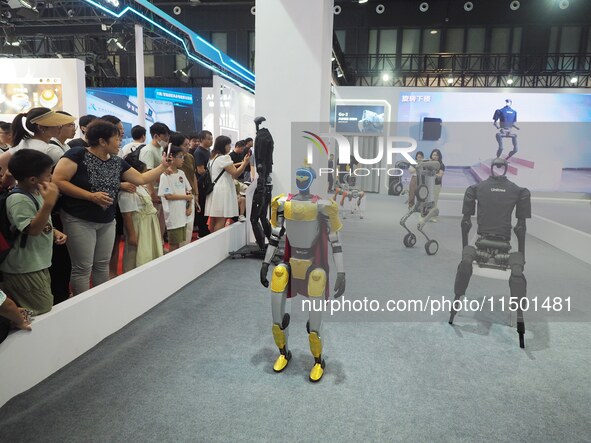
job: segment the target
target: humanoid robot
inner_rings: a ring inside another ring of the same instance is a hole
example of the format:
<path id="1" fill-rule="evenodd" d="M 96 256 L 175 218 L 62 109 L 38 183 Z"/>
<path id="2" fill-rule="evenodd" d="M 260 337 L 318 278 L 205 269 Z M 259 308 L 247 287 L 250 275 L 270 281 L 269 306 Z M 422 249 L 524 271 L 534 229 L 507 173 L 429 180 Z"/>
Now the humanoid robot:
<path id="1" fill-rule="evenodd" d="M 310 187 L 316 176 L 312 168 L 304 167 L 296 170 L 296 182 L 299 193 L 294 195 L 279 195 L 273 199 L 271 220 L 272 232 L 264 261 L 261 266 L 260 279 L 263 286 L 268 287 L 267 275 L 269 266 L 278 247 L 280 238 L 286 233 L 284 261 L 274 268 L 271 281 L 272 327 L 273 336 L 280 353 L 273 366 L 274 372 L 282 372 L 287 366 L 292 356 L 288 346 L 288 328 L 291 318 L 285 311 L 286 299 L 295 296 L 299 293 L 323 304 L 329 295 L 328 276 L 328 241 L 332 246 L 332 251 L 337 273 L 334 298 L 340 297 L 345 292 L 345 275 L 341 247 L 338 233 L 342 226 L 338 216 L 337 202 L 324 200 L 310 193 Z M 322 311 L 311 309 L 307 326 L 310 350 L 314 358 L 314 364 L 309 375 L 310 381 L 315 382 L 320 380 L 324 374 L 325 362 L 322 357 L 322 342 L 320 332 Z"/>
<path id="2" fill-rule="evenodd" d="M 420 213 L 420 217 L 417 226 L 418 231 L 427 239 L 425 246 L 425 250 L 428 255 L 435 255 L 438 251 L 439 245 L 437 241 L 429 238 L 423 230 L 426 223 L 431 219 L 439 215 L 439 209 L 435 206 L 434 193 L 435 181 L 436 175 L 440 168 L 440 161 L 421 161 L 415 165 L 417 180 L 416 199 L 416 203 L 400 221 L 400 225 L 407 231 L 402 243 L 408 248 L 413 247 L 416 243 L 416 236 L 406 225 L 406 221 L 416 212 Z M 408 169 L 410 165 L 407 161 L 398 161 L 395 166 L 400 169 Z"/>
<path id="3" fill-rule="evenodd" d="M 506 158 L 507 160 L 518 151 L 517 140 L 517 134 L 511 131 L 514 128 L 518 130 L 521 129 L 515 125 L 517 118 L 517 114 L 515 110 L 511 108 L 512 102 L 510 99 L 506 99 L 504 107 L 496 110 L 493 116 L 493 125 L 499 130 L 496 135 L 498 146 L 496 157 L 499 158 L 503 151 L 503 138 L 511 138 L 513 146 L 513 149 Z"/>
<path id="4" fill-rule="evenodd" d="M 255 150 L 254 155 L 258 178 L 251 207 L 250 219 L 253 231 L 258 246 L 262 251 L 265 247 L 265 239 L 270 237 L 271 233 L 271 226 L 268 219 L 268 211 L 272 196 L 272 181 L 271 177 L 273 161 L 274 142 L 272 136 L 267 128 L 260 128 L 260 124 L 266 120 L 264 117 L 258 117 L 254 120 L 256 127 Z"/>
<path id="5" fill-rule="evenodd" d="M 525 328 L 522 309 L 522 298 L 526 297 L 526 280 L 523 273 L 525 262 L 526 219 L 531 217 L 531 202 L 529 190 L 518 186 L 506 178 L 507 161 L 498 157 L 491 165 L 491 175 L 488 179 L 467 188 L 463 203 L 463 218 L 461 223 L 463 248 L 461 261 L 458 267 L 455 283 L 455 300 L 460 300 L 465 293 L 472 275 L 473 263 L 480 267 L 504 270 L 511 269 L 509 284 L 512 299 L 517 300 L 517 329 L 520 347 L 525 348 L 524 341 Z M 468 235 L 472 225 L 471 218 L 477 208 L 478 238 L 473 246 L 468 245 Z M 518 252 L 511 252 L 511 219 L 514 208 L 517 220 L 517 224 L 513 230 L 518 240 Z M 448 324 L 453 324 L 456 311 L 452 308 Z M 501 175 L 495 175 L 495 168 L 504 169 Z"/>
<path id="6" fill-rule="evenodd" d="M 339 205 L 342 210 L 344 207 L 345 200 L 348 199 L 350 207 L 348 208 L 351 214 L 358 214 L 361 219 L 364 217 L 363 210 L 361 203 L 365 195 L 365 192 L 356 188 L 356 178 L 347 173 L 344 177 L 342 182 L 335 187 L 335 194 L 333 200 L 337 201 L 339 195 L 342 196 Z M 343 218 L 346 218 L 346 214 L 343 210 Z"/>

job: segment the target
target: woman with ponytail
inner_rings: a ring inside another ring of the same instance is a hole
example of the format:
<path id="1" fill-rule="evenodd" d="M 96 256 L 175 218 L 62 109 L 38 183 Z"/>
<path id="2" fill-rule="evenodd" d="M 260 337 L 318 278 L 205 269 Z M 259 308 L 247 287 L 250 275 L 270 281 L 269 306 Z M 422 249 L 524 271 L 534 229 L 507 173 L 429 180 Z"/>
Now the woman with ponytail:
<path id="1" fill-rule="evenodd" d="M 61 127 L 75 121 L 75 117 L 57 113 L 47 108 L 38 107 L 40 108 L 33 108 L 26 113 L 17 114 L 12 123 L 12 131 L 13 147 L 6 152 L 0 155 L 0 173 L 6 176 L 3 179 L 3 186 L 11 185 L 12 177 L 6 175 L 8 163 L 12 155 L 20 149 L 32 149 L 46 154 L 50 156 L 55 164 L 64 153 L 58 146 L 48 144 L 52 137 L 57 137 Z"/>

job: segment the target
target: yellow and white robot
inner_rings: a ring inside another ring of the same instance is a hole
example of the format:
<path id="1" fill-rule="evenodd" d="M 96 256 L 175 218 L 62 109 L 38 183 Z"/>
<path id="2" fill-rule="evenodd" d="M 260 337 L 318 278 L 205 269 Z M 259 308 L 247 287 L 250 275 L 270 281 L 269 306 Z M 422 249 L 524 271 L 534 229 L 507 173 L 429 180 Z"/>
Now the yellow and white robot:
<path id="1" fill-rule="evenodd" d="M 267 277 L 269 266 L 277 250 L 281 236 L 286 235 L 284 261 L 273 269 L 271 281 L 271 298 L 273 323 L 272 330 L 274 339 L 280 354 L 274 364 L 273 368 L 275 372 L 283 372 L 292 357 L 288 345 L 288 328 L 291 317 L 285 311 L 286 299 L 300 294 L 319 301 L 311 305 L 323 304 L 329 298 L 328 275 L 328 242 L 330 242 L 337 273 L 337 278 L 334 289 L 336 299 L 345 292 L 345 276 L 341 246 L 338 234 L 342 227 L 338 212 L 338 204 L 332 200 L 324 200 L 310 193 L 311 184 L 316 177 L 314 170 L 304 166 L 296 171 L 296 182 L 299 193 L 294 195 L 279 195 L 272 200 L 272 233 L 260 273 L 260 281 L 266 287 L 270 286 Z M 310 350 L 314 358 L 314 364 L 310 372 L 309 379 L 313 382 L 319 381 L 324 374 L 325 362 L 322 356 L 323 346 L 320 331 L 322 316 L 322 309 L 311 309 L 307 326 Z"/>

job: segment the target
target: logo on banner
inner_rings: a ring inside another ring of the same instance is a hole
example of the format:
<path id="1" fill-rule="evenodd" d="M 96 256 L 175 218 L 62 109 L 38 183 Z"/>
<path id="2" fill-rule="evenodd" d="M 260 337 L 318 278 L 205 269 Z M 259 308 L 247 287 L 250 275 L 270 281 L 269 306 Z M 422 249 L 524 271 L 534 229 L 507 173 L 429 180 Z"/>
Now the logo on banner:
<path id="1" fill-rule="evenodd" d="M 389 168 L 379 167 L 383 162 L 384 155 L 386 155 L 386 163 L 389 167 L 394 164 L 395 155 L 400 154 L 409 163 L 413 165 L 417 163 L 410 153 L 417 149 L 417 141 L 410 137 L 400 137 L 396 136 L 378 137 L 378 152 L 374 158 L 363 158 L 359 151 L 359 136 L 352 137 L 353 143 L 352 147 L 348 138 L 339 133 L 323 134 L 318 135 L 309 131 L 302 131 L 304 139 L 308 140 L 306 160 L 306 164 L 313 164 L 315 149 L 324 157 L 328 157 L 329 151 L 325 140 L 334 140 L 338 154 L 337 159 L 338 164 L 350 164 L 353 157 L 356 164 L 365 165 L 361 167 L 352 168 L 351 174 L 357 176 L 367 176 L 374 172 L 379 175 L 382 170 L 390 176 L 401 176 L 404 172 L 399 168 Z M 339 173 L 344 173 L 344 171 L 336 171 L 332 168 L 319 168 L 319 175 Z"/>

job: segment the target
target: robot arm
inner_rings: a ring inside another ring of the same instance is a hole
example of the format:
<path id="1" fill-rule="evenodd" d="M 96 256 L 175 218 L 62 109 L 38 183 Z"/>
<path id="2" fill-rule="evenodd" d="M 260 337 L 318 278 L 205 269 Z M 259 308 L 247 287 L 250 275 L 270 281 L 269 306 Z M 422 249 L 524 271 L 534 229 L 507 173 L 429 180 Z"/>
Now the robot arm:
<path id="1" fill-rule="evenodd" d="M 519 200 L 516 207 L 516 213 L 517 223 L 514 229 L 514 232 L 518 241 L 518 251 L 522 253 L 525 258 L 525 247 L 526 225 L 526 219 L 531 217 L 531 194 L 529 190 L 525 188 L 522 188 L 520 193 Z"/>
<path id="2" fill-rule="evenodd" d="M 277 250 L 280 239 L 285 234 L 284 223 L 284 214 L 283 210 L 284 206 L 283 193 L 273 199 L 271 206 L 271 224 L 272 228 L 271 235 L 269 239 L 269 244 L 267 248 L 265 257 L 261 266 L 260 275 L 260 279 L 261 283 L 264 287 L 268 287 L 269 283 L 267 279 L 268 268 Z"/>
<path id="3" fill-rule="evenodd" d="M 468 244 L 468 235 L 472 227 L 471 218 L 475 213 L 476 199 L 477 199 L 476 192 L 476 188 L 473 186 L 469 186 L 466 191 L 464 197 L 462 213 L 463 213 L 463 217 L 461 222 L 462 240 L 462 248 L 465 248 Z"/>
<path id="4" fill-rule="evenodd" d="M 497 122 L 499 120 L 500 116 L 500 111 L 498 110 L 496 110 L 493 116 L 493 126 L 494 124 L 495 128 L 500 129 L 500 127 Z"/>
<path id="5" fill-rule="evenodd" d="M 345 274 L 342 250 L 338 232 L 342 229 L 342 224 L 338 216 L 338 204 L 332 200 L 327 202 L 323 202 L 319 207 L 328 220 L 329 238 L 328 238 L 332 248 L 333 257 L 337 273 L 337 278 L 334 289 L 335 293 L 333 297 L 338 298 L 345 292 Z"/>

